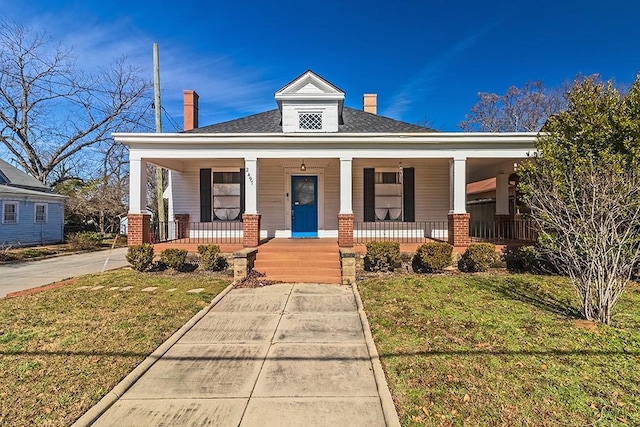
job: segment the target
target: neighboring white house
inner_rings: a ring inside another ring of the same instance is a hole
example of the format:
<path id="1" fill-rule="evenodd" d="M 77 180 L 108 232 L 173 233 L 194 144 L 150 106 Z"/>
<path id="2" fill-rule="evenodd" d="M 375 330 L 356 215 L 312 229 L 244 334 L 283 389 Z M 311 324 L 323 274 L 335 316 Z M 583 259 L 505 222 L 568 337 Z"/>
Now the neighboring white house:
<path id="1" fill-rule="evenodd" d="M 509 215 L 509 175 L 514 172 L 514 163 L 527 158 L 534 152 L 535 133 L 474 133 L 442 132 L 376 115 L 376 95 L 363 95 L 364 111 L 344 106 L 345 92 L 311 71 L 307 71 L 275 93 L 276 109 L 223 123 L 198 128 L 198 95 L 192 91 L 185 91 L 185 131 L 181 133 L 116 133 L 114 138 L 130 147 L 130 183 L 129 242 L 133 244 L 148 240 L 149 217 L 146 213 L 146 164 L 151 163 L 169 169 L 169 222 L 167 236 L 176 239 L 233 239 L 255 247 L 263 237 L 337 237 L 340 246 L 352 246 L 354 242 L 370 239 L 444 239 L 456 245 L 469 244 L 469 216 L 466 210 L 466 183 L 496 177 L 496 216 Z"/>
<path id="2" fill-rule="evenodd" d="M 0 233 L 0 246 L 22 246 L 38 244 L 58 243 L 64 241 L 64 206 L 65 196 L 54 194 L 50 188 L 31 176 L 21 171 L 3 160 L 0 160 L 0 206 L 1 210 Z"/>

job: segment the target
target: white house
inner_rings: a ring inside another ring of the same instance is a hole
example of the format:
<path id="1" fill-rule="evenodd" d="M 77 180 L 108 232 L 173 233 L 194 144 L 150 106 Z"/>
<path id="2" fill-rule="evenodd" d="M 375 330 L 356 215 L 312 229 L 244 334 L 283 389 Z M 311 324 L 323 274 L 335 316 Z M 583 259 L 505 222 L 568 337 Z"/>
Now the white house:
<path id="1" fill-rule="evenodd" d="M 376 115 L 376 95 L 363 95 L 364 111 L 344 106 L 345 92 L 311 71 L 307 71 L 275 93 L 276 109 L 234 120 L 203 127 L 198 127 L 198 95 L 192 91 L 185 91 L 185 131 L 180 133 L 114 133 L 115 140 L 130 146 L 130 166 L 129 244 L 149 241 L 149 218 L 146 212 L 146 164 L 151 163 L 169 169 L 169 223 L 165 228 L 167 237 L 176 241 L 207 239 L 222 242 L 240 242 L 249 247 L 257 246 L 262 238 L 328 237 L 337 239 L 342 248 L 367 239 L 442 239 L 460 247 L 469 243 L 469 215 L 466 210 L 466 184 L 491 177 L 496 177 L 496 214 L 498 218 L 509 215 L 509 175 L 514 172 L 514 164 L 534 152 L 535 133 L 474 133 L 442 132 Z"/>

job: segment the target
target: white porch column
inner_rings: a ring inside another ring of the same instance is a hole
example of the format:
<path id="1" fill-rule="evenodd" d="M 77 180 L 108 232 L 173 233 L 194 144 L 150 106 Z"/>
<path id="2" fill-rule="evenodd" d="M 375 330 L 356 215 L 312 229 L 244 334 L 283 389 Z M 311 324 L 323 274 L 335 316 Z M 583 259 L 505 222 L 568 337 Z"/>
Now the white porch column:
<path id="1" fill-rule="evenodd" d="M 352 201 L 352 158 L 340 158 L 340 207 L 339 214 L 353 214 Z"/>
<path id="2" fill-rule="evenodd" d="M 509 174 L 498 174 L 496 177 L 496 208 L 495 215 L 509 215 Z"/>
<path id="3" fill-rule="evenodd" d="M 457 157 L 450 160 L 450 213 L 457 214 L 462 214 L 466 213 L 466 157 Z"/>
<path id="4" fill-rule="evenodd" d="M 245 214 L 258 214 L 257 205 L 257 195 L 258 179 L 257 158 L 245 158 L 245 199 Z"/>
<path id="5" fill-rule="evenodd" d="M 129 212 L 131 214 L 135 214 L 146 213 L 147 208 L 146 185 L 147 161 L 143 159 L 130 159 L 130 173 Z"/>

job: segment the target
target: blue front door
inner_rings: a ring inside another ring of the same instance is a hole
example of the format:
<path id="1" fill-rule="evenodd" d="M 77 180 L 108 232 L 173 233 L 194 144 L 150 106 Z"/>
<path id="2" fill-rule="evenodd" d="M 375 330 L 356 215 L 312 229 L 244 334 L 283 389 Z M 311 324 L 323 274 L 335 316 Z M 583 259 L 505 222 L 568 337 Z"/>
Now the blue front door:
<path id="1" fill-rule="evenodd" d="M 318 215 L 317 202 L 317 176 L 292 176 L 292 222 L 292 237 L 317 237 L 318 233 L 318 223 L 317 219 Z"/>

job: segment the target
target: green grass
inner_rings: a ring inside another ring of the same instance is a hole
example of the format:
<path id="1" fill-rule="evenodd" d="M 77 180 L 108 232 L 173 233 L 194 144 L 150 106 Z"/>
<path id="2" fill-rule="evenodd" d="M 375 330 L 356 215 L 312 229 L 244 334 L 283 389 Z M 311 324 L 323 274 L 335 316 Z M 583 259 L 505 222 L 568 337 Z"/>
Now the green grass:
<path id="1" fill-rule="evenodd" d="M 0 300 L 0 425 L 69 425 L 99 400 L 148 355 L 228 285 L 229 279 L 206 273 L 181 274 L 139 273 L 128 270 L 119 270 L 97 275 L 84 276 L 66 286 L 32 295 Z M 77 289 L 82 286 L 105 286 L 101 290 Z M 112 290 L 109 287 L 134 286 L 129 291 Z M 205 288 L 201 294 L 186 294 L 192 288 Z M 141 292 L 146 286 L 158 286 L 154 292 Z M 172 288 L 178 288 L 172 292 L 166 292 Z"/>
<path id="2" fill-rule="evenodd" d="M 425 276 L 411 275 L 362 281 L 359 287 L 385 372 L 403 425 L 507 426 L 595 426 L 640 425 L 640 288 L 637 283 L 627 289 L 617 307 L 612 326 L 595 325 L 579 321 L 573 290 L 564 278 L 525 275 L 488 274 L 460 275 Z"/>

